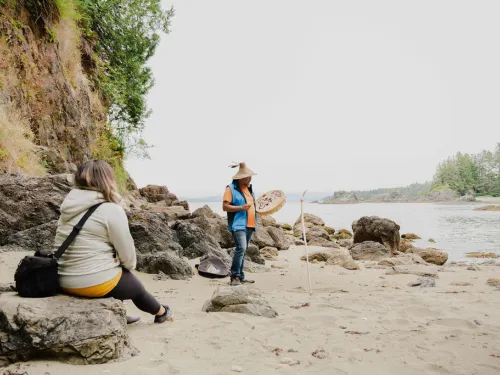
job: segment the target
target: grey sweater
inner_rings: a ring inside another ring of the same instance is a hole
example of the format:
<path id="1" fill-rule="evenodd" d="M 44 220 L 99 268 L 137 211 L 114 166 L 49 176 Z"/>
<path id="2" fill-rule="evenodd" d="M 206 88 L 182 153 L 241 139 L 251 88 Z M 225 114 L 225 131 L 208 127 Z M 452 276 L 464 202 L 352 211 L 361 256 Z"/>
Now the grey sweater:
<path id="1" fill-rule="evenodd" d="M 130 270 L 136 268 L 136 253 L 134 243 L 129 230 L 128 220 L 124 210 L 120 205 L 114 203 L 106 202 L 99 207 L 87 221 L 76 238 L 59 260 L 59 281 L 62 288 L 83 288 L 97 285 L 110 280 L 118 274 L 121 266 Z M 64 200 L 60 208 L 61 214 L 58 223 L 55 241 L 55 250 L 61 245 L 84 214 L 92 206 L 105 200 L 100 192 L 89 190 L 73 189 Z"/>

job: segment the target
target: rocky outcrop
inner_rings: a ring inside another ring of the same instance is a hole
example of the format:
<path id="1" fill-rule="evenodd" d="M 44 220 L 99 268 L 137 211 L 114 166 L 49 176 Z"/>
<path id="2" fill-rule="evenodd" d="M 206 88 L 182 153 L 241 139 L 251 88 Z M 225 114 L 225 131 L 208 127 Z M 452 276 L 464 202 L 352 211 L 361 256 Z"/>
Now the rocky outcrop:
<path id="1" fill-rule="evenodd" d="M 326 200 L 325 203 L 354 203 L 358 202 L 358 198 L 355 193 L 356 192 L 350 191 L 337 191 L 335 192 L 334 192 L 333 196 Z"/>
<path id="2" fill-rule="evenodd" d="M 81 299 L 65 296 L 60 296 L 37 299 L 22 298 L 13 293 L 0 294 L 0 366 L 2 361 L 6 363 L 34 359 L 56 359 L 74 364 L 99 364 L 126 358 L 138 352 L 132 345 L 127 331 L 125 306 L 119 301 L 112 299 Z"/>
<path id="3" fill-rule="evenodd" d="M 240 285 L 241 286 L 231 287 L 226 286 L 217 288 L 213 294 L 211 299 L 206 302 L 202 308 L 202 311 L 209 312 L 217 312 L 240 313 L 250 315 L 261 316 L 269 318 L 275 318 L 278 314 L 256 290 L 247 288 L 246 286 Z"/>
<path id="4" fill-rule="evenodd" d="M 60 205 L 71 188 L 73 180 L 71 175 L 57 175 L 40 178 L 23 176 L 11 174 L 3 174 L 0 180 L 0 245 L 10 244 L 8 238 L 15 233 L 27 230 L 50 222 L 58 219 L 60 214 L 59 209 Z M 20 241 L 18 237 L 13 237 L 10 241 Z M 43 241 L 37 245 L 44 245 Z M 41 240 L 45 240 L 44 236 Z"/>
<path id="5" fill-rule="evenodd" d="M 353 243 L 355 244 L 367 241 L 372 241 L 380 243 L 386 246 L 391 256 L 399 249 L 400 238 L 400 234 L 399 232 L 400 226 L 392 220 L 375 216 L 365 216 L 352 223 L 353 234 Z"/>
<path id="6" fill-rule="evenodd" d="M 387 248 L 379 242 L 369 241 L 359 243 L 355 244 L 350 248 L 350 252 L 353 259 L 357 260 L 361 260 L 378 261 L 384 258 L 389 257 L 389 252 Z"/>

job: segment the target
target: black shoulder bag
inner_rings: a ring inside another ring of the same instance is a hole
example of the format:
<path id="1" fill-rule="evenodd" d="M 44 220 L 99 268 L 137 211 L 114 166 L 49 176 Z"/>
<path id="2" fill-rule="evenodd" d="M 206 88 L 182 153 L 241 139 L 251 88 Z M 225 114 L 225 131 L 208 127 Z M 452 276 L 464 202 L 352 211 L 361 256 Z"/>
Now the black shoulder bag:
<path id="1" fill-rule="evenodd" d="M 71 233 L 65 240 L 54 254 L 44 254 L 37 250 L 33 256 L 26 256 L 20 262 L 16 270 L 14 278 L 15 278 L 16 290 L 21 297 L 36 298 L 53 296 L 57 294 L 59 289 L 58 276 L 58 265 L 57 261 L 63 254 L 76 237 L 87 220 L 102 203 L 100 203 L 91 207 L 74 227 Z"/>

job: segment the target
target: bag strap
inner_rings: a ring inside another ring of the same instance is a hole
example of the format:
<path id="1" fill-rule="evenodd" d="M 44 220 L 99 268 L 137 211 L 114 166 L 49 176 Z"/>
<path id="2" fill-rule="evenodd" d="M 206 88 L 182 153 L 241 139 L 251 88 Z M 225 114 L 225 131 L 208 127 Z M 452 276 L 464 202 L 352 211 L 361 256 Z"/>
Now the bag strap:
<path id="1" fill-rule="evenodd" d="M 85 214 L 80 220 L 73 228 L 70 234 L 61 245 L 55 253 L 54 256 L 57 259 L 61 257 L 70 245 L 74 240 L 80 231 L 87 220 L 103 202 L 95 205 L 89 208 Z"/>

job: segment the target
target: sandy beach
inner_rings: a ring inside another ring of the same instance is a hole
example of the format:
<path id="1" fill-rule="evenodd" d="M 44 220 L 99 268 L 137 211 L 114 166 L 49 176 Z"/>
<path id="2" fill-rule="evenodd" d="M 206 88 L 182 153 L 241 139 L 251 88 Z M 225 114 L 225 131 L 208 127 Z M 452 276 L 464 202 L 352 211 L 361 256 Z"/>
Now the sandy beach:
<path id="1" fill-rule="evenodd" d="M 218 375 L 235 373 L 262 374 L 500 374 L 500 289 L 486 285 L 489 278 L 500 278 L 500 266 L 482 264 L 479 271 L 471 271 L 460 265 L 446 265 L 439 274 L 435 288 L 409 287 L 408 283 L 417 279 L 416 275 L 387 275 L 387 269 L 367 269 L 363 263 L 360 271 L 350 271 L 337 266 L 325 266 L 323 261 L 310 266 L 314 294 L 308 295 L 305 262 L 300 260 L 304 248 L 294 247 L 287 251 L 281 251 L 277 260 L 267 264 L 284 268 L 270 268 L 270 272 L 248 275 L 257 281 L 251 287 L 260 291 L 279 314 L 275 319 L 228 313 L 203 313 L 201 307 L 219 285 L 227 285 L 228 280 L 210 280 L 196 275 L 189 281 L 154 281 L 154 275 L 137 273 L 148 289 L 175 310 L 175 321 L 169 324 L 153 325 L 151 317 L 137 310 L 131 303 L 126 303 L 129 315 L 141 315 L 142 321 L 128 327 L 133 344 L 141 354 L 126 361 L 101 365 L 79 366 L 44 360 L 16 364 L 2 370 L 4 374 L 88 374 L 203 374 Z M 0 282 L 11 282 L 17 262 L 25 253 L 1 253 L 0 258 Z M 470 283 L 472 286 L 457 286 L 452 283 Z M 291 361 L 298 364 L 292 365 L 282 363 Z"/>

